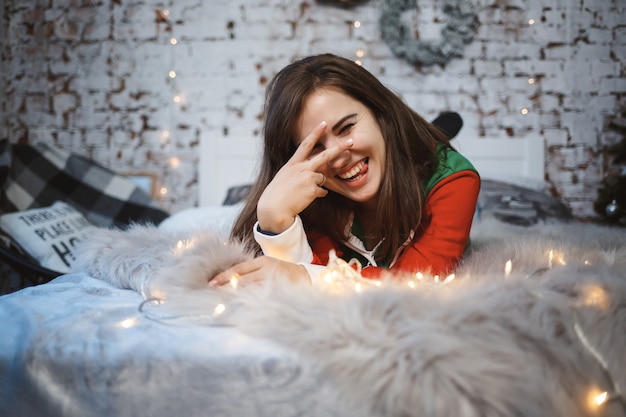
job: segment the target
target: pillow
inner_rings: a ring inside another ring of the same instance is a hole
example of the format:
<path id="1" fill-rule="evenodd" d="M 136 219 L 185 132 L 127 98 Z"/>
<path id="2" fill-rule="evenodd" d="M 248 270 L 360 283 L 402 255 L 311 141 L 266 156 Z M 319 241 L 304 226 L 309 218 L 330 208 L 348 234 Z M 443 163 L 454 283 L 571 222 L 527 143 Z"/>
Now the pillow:
<path id="1" fill-rule="evenodd" d="M 0 216 L 0 227 L 22 250 L 40 263 L 44 267 L 62 273 L 70 272 L 72 263 L 76 260 L 73 251 L 77 243 L 86 238 L 88 232 L 94 228 L 80 212 L 70 205 L 64 202 L 57 201 L 52 206 L 10 213 Z"/>
<path id="2" fill-rule="evenodd" d="M 0 212 L 7 213 L 50 206 L 56 201 L 65 201 L 81 212 L 92 224 L 103 227 L 115 226 L 124 227 L 133 222 L 157 224 L 169 216 L 148 194 L 127 178 L 85 157 L 42 143 L 31 144 L 11 144 L 8 172 L 0 190 Z"/>

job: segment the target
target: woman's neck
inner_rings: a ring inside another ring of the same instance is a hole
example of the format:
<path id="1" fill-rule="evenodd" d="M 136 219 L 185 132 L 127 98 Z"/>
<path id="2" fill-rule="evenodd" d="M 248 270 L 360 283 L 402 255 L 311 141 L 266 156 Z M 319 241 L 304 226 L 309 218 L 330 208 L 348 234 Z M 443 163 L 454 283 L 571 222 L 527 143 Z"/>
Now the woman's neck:
<path id="1" fill-rule="evenodd" d="M 357 207 L 355 210 L 355 215 L 358 219 L 363 232 L 363 242 L 366 249 L 371 250 L 379 243 L 382 238 L 379 233 L 380 228 L 376 227 L 376 211 L 365 209 L 362 207 Z"/>

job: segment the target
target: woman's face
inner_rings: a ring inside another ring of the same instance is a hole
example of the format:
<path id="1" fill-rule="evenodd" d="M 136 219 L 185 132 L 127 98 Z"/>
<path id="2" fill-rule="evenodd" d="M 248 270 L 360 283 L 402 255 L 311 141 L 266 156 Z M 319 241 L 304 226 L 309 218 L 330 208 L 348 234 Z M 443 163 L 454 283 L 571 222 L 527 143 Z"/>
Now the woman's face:
<path id="1" fill-rule="evenodd" d="M 327 127 L 311 154 L 313 155 L 350 138 L 353 140 L 353 146 L 328 162 L 328 164 L 319 171 L 327 177 L 324 187 L 367 207 L 375 208 L 384 172 L 385 162 L 385 144 L 378 124 L 370 110 L 360 102 L 337 90 L 325 88 L 314 92 L 305 100 L 303 109 L 296 126 L 298 142 L 304 139 L 321 121 L 326 121 Z"/>

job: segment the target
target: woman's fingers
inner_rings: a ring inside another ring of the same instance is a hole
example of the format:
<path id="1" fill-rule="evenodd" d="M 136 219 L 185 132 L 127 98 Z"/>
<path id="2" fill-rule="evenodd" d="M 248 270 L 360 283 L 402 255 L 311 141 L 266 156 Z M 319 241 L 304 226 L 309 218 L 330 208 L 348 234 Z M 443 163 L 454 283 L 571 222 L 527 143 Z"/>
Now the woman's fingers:
<path id="1" fill-rule="evenodd" d="M 209 286 L 220 286 L 230 284 L 235 287 L 239 284 L 242 276 L 247 276 L 260 269 L 260 258 L 255 258 L 250 260 L 240 263 L 222 272 L 209 281 Z"/>
<path id="2" fill-rule="evenodd" d="M 325 131 L 327 126 L 325 120 L 315 127 L 311 133 L 304 138 L 297 148 L 293 156 L 291 157 L 290 162 L 308 162 L 315 170 L 320 168 L 349 148 L 353 145 L 353 140 L 350 138 L 346 139 L 327 149 L 311 157 L 311 153 Z"/>
<path id="3" fill-rule="evenodd" d="M 328 148 L 316 155 L 308 161 L 312 170 L 317 171 L 321 169 L 331 161 L 342 153 L 353 146 L 353 140 L 349 138 L 342 141 L 334 146 Z"/>
<path id="4" fill-rule="evenodd" d="M 209 286 L 213 287 L 229 285 L 235 288 L 265 281 L 269 279 L 284 279 L 299 282 L 310 280 L 309 276 L 304 266 L 266 256 L 261 256 L 241 263 L 234 266 L 213 277 L 209 282 Z"/>
<path id="5" fill-rule="evenodd" d="M 294 154 L 291 159 L 293 161 L 300 162 L 305 161 L 308 159 L 311 152 L 319 140 L 324 131 L 326 130 L 327 124 L 325 121 L 323 121 L 315 127 L 312 132 L 307 135 L 298 146 Z"/>

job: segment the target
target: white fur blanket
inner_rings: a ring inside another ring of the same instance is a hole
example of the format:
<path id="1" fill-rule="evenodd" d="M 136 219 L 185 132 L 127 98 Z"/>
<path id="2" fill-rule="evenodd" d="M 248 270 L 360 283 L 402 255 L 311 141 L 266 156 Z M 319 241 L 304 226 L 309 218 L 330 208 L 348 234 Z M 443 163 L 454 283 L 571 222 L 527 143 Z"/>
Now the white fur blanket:
<path id="1" fill-rule="evenodd" d="M 80 248 L 77 269 L 121 287 L 140 291 L 146 300 L 142 309 L 147 316 L 169 323 L 191 321 L 202 324 L 235 326 L 253 336 L 271 339 L 297 351 L 337 387 L 338 394 L 353 407 L 357 416 L 562 416 L 626 416 L 624 397 L 626 382 L 626 236 L 624 230 L 577 223 L 533 226 L 526 228 L 485 220 L 474 226 L 472 233 L 474 250 L 458 268 L 454 279 L 410 276 L 356 293 L 351 286 L 322 288 L 268 280 L 265 285 L 240 289 L 211 289 L 206 285 L 207 277 L 249 256 L 237 243 L 229 243 L 217 232 L 175 233 L 137 225 L 126 231 L 102 229 Z"/>

